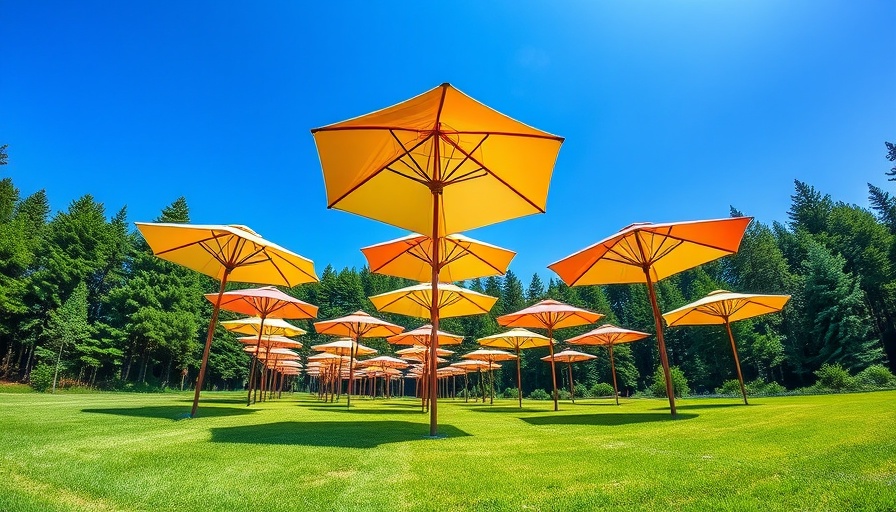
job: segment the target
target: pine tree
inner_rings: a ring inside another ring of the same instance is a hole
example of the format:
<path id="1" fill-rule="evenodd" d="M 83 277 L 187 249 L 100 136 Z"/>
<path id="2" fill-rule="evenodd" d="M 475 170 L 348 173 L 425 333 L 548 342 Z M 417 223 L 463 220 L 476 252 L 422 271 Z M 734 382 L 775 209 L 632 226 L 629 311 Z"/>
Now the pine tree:
<path id="1" fill-rule="evenodd" d="M 543 283 L 538 274 L 534 273 L 530 281 L 526 294 L 526 301 L 527 305 L 531 305 L 543 299 L 545 294 L 545 288 Z"/>

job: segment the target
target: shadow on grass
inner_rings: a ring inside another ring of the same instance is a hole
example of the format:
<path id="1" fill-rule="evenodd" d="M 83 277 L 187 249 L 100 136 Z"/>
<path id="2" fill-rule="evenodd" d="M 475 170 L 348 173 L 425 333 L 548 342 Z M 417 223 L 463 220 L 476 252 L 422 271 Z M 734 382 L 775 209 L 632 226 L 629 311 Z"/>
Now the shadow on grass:
<path id="1" fill-rule="evenodd" d="M 244 395 L 242 398 L 219 398 L 202 396 L 200 400 L 200 408 L 203 403 L 218 403 L 241 404 L 246 405 L 246 399 Z M 194 398 L 187 398 L 178 401 L 192 404 Z"/>
<path id="2" fill-rule="evenodd" d="M 309 407 L 308 410 L 325 412 L 329 412 L 349 414 L 359 414 L 366 415 L 375 414 L 382 415 L 405 414 L 420 414 L 421 412 L 419 407 L 412 409 L 366 409 L 353 406 L 350 408 L 346 408 L 345 404 L 341 408 L 321 407 Z"/>
<path id="3" fill-rule="evenodd" d="M 577 415 L 557 415 L 519 418 L 522 420 L 533 425 L 590 425 L 613 426 L 630 424 L 686 420 L 696 418 L 697 414 L 680 413 L 674 418 L 668 413 L 633 413 L 629 414 L 599 414 Z"/>
<path id="4" fill-rule="evenodd" d="M 106 414 L 133 417 L 156 418 L 176 420 L 188 418 L 190 411 L 190 407 L 178 406 L 156 406 L 152 407 L 120 408 L 85 409 L 81 411 L 87 413 Z M 197 418 L 203 418 L 247 415 L 256 411 L 250 408 L 216 407 L 202 407 L 201 404 L 197 411 Z"/>
<path id="5" fill-rule="evenodd" d="M 517 406 L 513 407 L 507 406 L 490 406 L 487 404 L 479 404 L 480 407 L 469 409 L 477 412 L 494 413 L 545 413 L 550 411 L 547 409 L 536 409 L 525 407 L 521 408 Z"/>
<path id="6" fill-rule="evenodd" d="M 352 422 L 339 421 L 301 422 L 292 421 L 243 426 L 212 428 L 211 442 L 280 445 L 298 445 L 327 447 L 370 448 L 389 443 L 428 440 L 428 424 L 402 421 L 374 421 Z M 449 438 L 465 437 L 469 434 L 451 425 L 439 425 L 439 435 Z"/>
<path id="7" fill-rule="evenodd" d="M 711 404 L 676 404 L 676 408 L 679 409 L 692 410 L 721 408 L 738 407 L 748 407 L 759 406 L 755 404 L 746 405 L 741 402 L 737 403 Z M 668 406 L 651 409 L 654 410 L 669 410 Z"/>

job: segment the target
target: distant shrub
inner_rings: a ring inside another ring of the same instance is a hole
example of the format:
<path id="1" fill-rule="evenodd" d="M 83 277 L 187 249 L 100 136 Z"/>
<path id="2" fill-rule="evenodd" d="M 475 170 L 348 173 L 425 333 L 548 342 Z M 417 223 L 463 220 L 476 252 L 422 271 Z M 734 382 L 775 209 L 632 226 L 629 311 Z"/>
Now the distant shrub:
<path id="1" fill-rule="evenodd" d="M 591 394 L 595 397 L 602 397 L 613 396 L 614 392 L 613 386 L 610 384 L 601 382 L 597 382 L 590 390 Z"/>
<path id="2" fill-rule="evenodd" d="M 722 386 L 715 389 L 716 394 L 723 395 L 740 395 L 741 391 L 739 381 L 736 379 L 731 379 L 724 382 Z M 750 389 L 747 394 L 753 394 Z"/>
<path id="3" fill-rule="evenodd" d="M 687 396 L 690 392 L 687 380 L 680 368 L 676 366 L 672 366 L 670 372 L 672 381 L 673 391 L 676 397 L 680 397 Z M 659 366 L 654 375 L 654 380 L 650 387 L 652 394 L 656 397 L 667 397 L 665 378 L 662 366 Z"/>
<path id="4" fill-rule="evenodd" d="M 830 365 L 832 364 L 823 364 L 820 369 L 814 372 L 818 379 L 817 384 L 820 388 L 831 390 L 838 391 L 854 389 L 858 386 L 855 380 L 840 364 Z"/>
<path id="5" fill-rule="evenodd" d="M 856 375 L 855 379 L 861 386 L 871 388 L 892 387 L 896 386 L 896 377 L 885 366 L 878 364 L 867 367 Z"/>
<path id="6" fill-rule="evenodd" d="M 784 386 L 778 383 L 773 381 L 764 385 L 761 392 L 757 394 L 762 394 L 768 396 L 775 396 L 784 394 L 787 390 Z"/>
<path id="7" fill-rule="evenodd" d="M 504 398 L 508 398 L 517 399 L 518 397 L 518 389 L 514 387 L 509 387 L 504 390 L 504 391 L 502 395 Z"/>
<path id="8" fill-rule="evenodd" d="M 551 395 L 542 389 L 535 389 L 530 393 L 529 398 L 536 400 L 546 400 L 551 399 Z"/>
<path id="9" fill-rule="evenodd" d="M 572 397 L 569 391 L 565 389 L 559 389 L 558 392 L 558 399 L 563 400 L 568 400 Z"/>
<path id="10" fill-rule="evenodd" d="M 31 370 L 29 382 L 32 388 L 36 391 L 41 392 L 45 392 L 51 388 L 54 378 L 55 368 L 49 365 L 43 363 L 39 363 Z"/>

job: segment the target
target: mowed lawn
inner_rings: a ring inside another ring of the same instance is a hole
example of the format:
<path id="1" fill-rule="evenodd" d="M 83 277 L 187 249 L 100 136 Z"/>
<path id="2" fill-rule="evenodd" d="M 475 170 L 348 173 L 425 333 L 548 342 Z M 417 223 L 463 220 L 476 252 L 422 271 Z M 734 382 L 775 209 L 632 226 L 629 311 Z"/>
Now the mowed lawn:
<path id="1" fill-rule="evenodd" d="M 521 411 L 513 400 L 497 400 L 494 405 L 447 400 L 439 402 L 443 439 L 427 439 L 428 418 L 411 399 L 355 399 L 350 412 L 341 404 L 324 404 L 303 393 L 246 408 L 239 393 L 204 393 L 198 419 L 181 419 L 189 410 L 189 394 L 0 394 L 0 511 L 105 510 L 254 511 L 335 510 L 657 510 L 896 510 L 896 391 L 859 394 L 752 399 L 750 406 L 738 405 L 738 399 L 680 399 L 678 420 L 671 420 L 665 400 L 624 400 L 619 407 L 606 398 L 562 403 L 558 414 L 549 402 L 525 401 Z"/>

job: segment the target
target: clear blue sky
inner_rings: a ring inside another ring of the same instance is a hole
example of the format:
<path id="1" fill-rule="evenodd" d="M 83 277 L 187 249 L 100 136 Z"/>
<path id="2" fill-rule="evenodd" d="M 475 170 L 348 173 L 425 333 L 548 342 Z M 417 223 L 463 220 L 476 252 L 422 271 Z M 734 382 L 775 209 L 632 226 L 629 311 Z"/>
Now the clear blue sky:
<path id="1" fill-rule="evenodd" d="M 795 178 L 806 181 L 837 199 L 866 206 L 867 181 L 895 190 L 885 179 L 884 140 L 896 141 L 896 1 L 768 0 L 719 1 L 448 2 L 84 2 L 7 0 L 0 7 L 0 142 L 9 144 L 10 164 L 1 169 L 26 195 L 45 187 L 55 212 L 87 192 L 105 205 L 109 215 L 127 204 L 130 221 L 151 220 L 180 194 L 188 198 L 194 223 L 246 223 L 265 237 L 315 260 L 319 273 L 325 265 L 362 266 L 360 247 L 405 234 L 397 229 L 325 207 L 323 181 L 310 129 L 394 104 L 446 81 L 493 108 L 534 126 L 567 137 L 555 168 L 546 214 L 511 221 L 467 234 L 518 251 L 512 267 L 526 283 L 533 272 L 553 276 L 544 266 L 637 221 L 667 221 L 725 217 L 731 204 L 764 222 L 784 220 Z"/>

